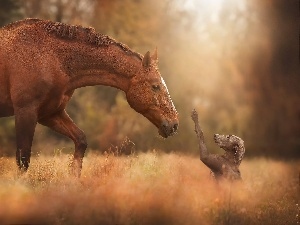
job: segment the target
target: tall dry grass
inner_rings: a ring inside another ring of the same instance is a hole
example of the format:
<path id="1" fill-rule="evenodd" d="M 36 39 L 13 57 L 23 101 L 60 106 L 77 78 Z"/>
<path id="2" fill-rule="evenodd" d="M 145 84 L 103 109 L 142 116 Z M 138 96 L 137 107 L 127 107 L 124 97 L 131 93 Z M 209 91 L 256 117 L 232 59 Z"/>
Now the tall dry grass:
<path id="1" fill-rule="evenodd" d="M 260 158 L 243 161 L 241 167 L 243 182 L 234 184 L 226 183 L 216 184 L 210 177 L 208 169 L 196 158 L 174 154 L 162 154 L 155 152 L 144 154 L 134 155 L 127 157 L 116 157 L 112 155 L 101 155 L 89 154 L 84 160 L 84 165 L 81 179 L 76 179 L 68 175 L 69 155 L 59 155 L 52 157 L 41 156 L 32 158 L 30 169 L 25 175 L 19 175 L 13 158 L 0 158 L 0 224 L 99 224 L 112 224 L 117 225 L 135 224 L 139 225 L 148 224 L 242 224 L 295 224 L 299 223 L 299 176 L 299 161 L 289 162 L 277 161 Z"/>

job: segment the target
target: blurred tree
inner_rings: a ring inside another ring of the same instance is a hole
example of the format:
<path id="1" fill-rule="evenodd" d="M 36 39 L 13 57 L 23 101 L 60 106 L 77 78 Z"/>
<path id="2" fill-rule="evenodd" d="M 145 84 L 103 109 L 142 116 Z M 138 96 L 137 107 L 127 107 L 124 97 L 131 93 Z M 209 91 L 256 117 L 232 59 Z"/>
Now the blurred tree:
<path id="1" fill-rule="evenodd" d="M 11 22 L 20 18 L 20 1 L 18 0 L 1 0 L 0 3 L 0 27 Z"/>
<path id="2" fill-rule="evenodd" d="M 268 1 L 260 2 L 260 8 L 258 8 L 258 2 L 252 6 L 260 13 L 258 18 L 260 22 L 260 32 L 264 33 L 264 39 L 260 41 L 260 51 L 257 52 L 252 61 L 252 73 L 256 73 L 256 77 L 251 78 L 255 83 L 257 94 L 253 99 L 253 121 L 255 125 L 250 132 L 252 139 L 257 142 L 251 147 L 257 151 L 263 151 L 265 154 L 271 151 L 273 155 L 275 154 L 279 156 L 290 155 L 299 155 L 300 141 L 300 100 L 299 96 L 300 82 L 299 51 L 299 41 L 298 22 L 296 18 L 299 17 L 299 1 L 287 1 L 277 0 L 270 2 Z"/>
<path id="3" fill-rule="evenodd" d="M 91 87 L 77 90 L 68 107 L 69 112 L 79 126 L 86 132 L 90 148 L 105 151 L 110 144 L 116 145 L 127 136 L 136 144 L 136 149 L 145 151 L 152 148 L 160 148 L 166 151 L 179 151 L 198 154 L 198 149 L 190 112 L 195 107 L 199 113 L 199 119 L 207 139 L 208 148 L 216 149 L 212 138 L 214 133 L 231 133 L 241 137 L 245 140 L 247 155 L 268 154 L 293 154 L 299 157 L 300 135 L 300 112 L 298 47 L 299 43 L 298 36 L 298 10 L 296 0 L 287 2 L 283 0 L 263 1 L 229 0 L 225 1 L 195 0 L 155 0 L 151 1 L 145 0 L 22 0 L 19 5 L 24 17 L 35 17 L 95 27 L 98 32 L 109 35 L 138 52 L 143 53 L 158 47 L 160 71 L 166 82 L 175 105 L 179 113 L 180 123 L 178 134 L 166 141 L 158 137 L 155 127 L 147 120 L 129 107 L 122 92 L 109 87 Z M 11 121 L 1 119 L 0 134 L 0 145 L 10 142 L 13 137 L 13 127 Z M 42 143 L 49 142 L 51 130 L 38 127 L 36 141 Z M 64 140 L 61 135 L 52 135 L 52 141 Z"/>
<path id="4" fill-rule="evenodd" d="M 75 23 L 84 24 L 84 25 L 88 24 L 91 18 L 91 14 L 94 4 L 94 0 L 42 0 L 44 1 L 36 0 L 22 0 L 22 8 L 24 12 L 24 17 L 37 18 L 46 19 L 54 21 L 69 23 Z"/>

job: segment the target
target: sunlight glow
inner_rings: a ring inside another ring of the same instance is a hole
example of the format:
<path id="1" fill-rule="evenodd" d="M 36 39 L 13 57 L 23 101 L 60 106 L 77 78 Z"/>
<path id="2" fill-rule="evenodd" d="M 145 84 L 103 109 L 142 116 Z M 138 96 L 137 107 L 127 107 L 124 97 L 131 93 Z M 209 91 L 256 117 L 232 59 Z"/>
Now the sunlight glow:
<path id="1" fill-rule="evenodd" d="M 205 0 L 201 1 L 195 0 L 186 0 L 183 6 L 184 8 L 189 9 L 196 9 L 194 8 L 198 6 L 196 5 L 202 5 L 207 7 L 208 8 L 220 8 L 218 7 L 222 6 L 224 0 Z"/>

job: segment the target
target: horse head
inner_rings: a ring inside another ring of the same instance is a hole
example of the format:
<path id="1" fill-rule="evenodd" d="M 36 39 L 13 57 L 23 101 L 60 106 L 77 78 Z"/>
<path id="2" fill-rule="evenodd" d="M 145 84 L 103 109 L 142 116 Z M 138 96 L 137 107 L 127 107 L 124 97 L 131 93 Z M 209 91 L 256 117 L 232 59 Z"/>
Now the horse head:
<path id="1" fill-rule="evenodd" d="M 127 100 L 130 106 L 136 111 L 140 113 L 144 116 L 157 127 L 161 136 L 165 138 L 172 135 L 177 131 L 178 125 L 178 114 L 173 103 L 171 99 L 166 85 L 158 69 L 157 49 L 151 57 L 149 50 L 144 56 L 141 64 L 141 68 L 139 71 L 139 73 L 132 78 L 129 88 L 126 94 Z"/>

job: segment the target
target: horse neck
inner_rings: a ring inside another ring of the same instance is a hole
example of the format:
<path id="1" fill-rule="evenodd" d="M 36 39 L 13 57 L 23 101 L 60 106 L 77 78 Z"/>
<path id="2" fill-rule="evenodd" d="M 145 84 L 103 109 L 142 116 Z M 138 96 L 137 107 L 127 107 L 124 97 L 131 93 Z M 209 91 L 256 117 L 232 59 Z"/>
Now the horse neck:
<path id="1" fill-rule="evenodd" d="M 142 64 L 141 59 L 136 53 L 136 55 L 132 52 L 129 53 L 125 51 L 119 46 L 115 45 L 103 46 L 91 46 L 84 44 L 83 45 L 69 46 L 68 50 L 63 49 L 63 67 L 67 74 L 69 75 L 70 79 L 67 91 L 71 91 L 81 87 L 99 85 L 111 86 L 127 92 L 130 85 L 131 78 L 137 74 Z"/>

